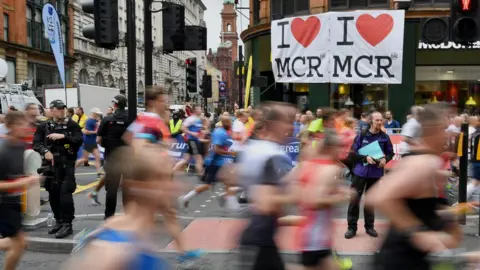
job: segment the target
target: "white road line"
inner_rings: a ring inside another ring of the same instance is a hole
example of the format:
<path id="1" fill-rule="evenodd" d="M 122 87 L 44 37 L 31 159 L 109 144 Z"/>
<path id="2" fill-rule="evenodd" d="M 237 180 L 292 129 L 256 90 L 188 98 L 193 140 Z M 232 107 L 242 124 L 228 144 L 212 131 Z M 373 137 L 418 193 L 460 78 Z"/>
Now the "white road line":
<path id="1" fill-rule="evenodd" d="M 210 203 L 211 201 L 212 200 L 207 200 L 204 202 Z"/>
<path id="2" fill-rule="evenodd" d="M 195 210 L 197 211 L 193 211 L 196 213 L 200 213 L 200 210 Z"/>
<path id="3" fill-rule="evenodd" d="M 216 196 L 212 195 L 211 198 L 216 198 Z"/>
<path id="4" fill-rule="evenodd" d="M 199 207 L 205 208 L 206 206 L 207 205 L 202 205 Z"/>

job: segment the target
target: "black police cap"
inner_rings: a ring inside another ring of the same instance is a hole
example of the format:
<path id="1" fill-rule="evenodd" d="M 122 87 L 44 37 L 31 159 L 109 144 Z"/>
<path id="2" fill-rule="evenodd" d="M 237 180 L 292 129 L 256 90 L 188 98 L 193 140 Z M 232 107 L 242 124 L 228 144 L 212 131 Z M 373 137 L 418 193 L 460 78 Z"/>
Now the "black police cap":
<path id="1" fill-rule="evenodd" d="M 49 107 L 52 108 L 63 109 L 67 107 L 62 100 L 55 100 L 51 102 Z"/>
<path id="2" fill-rule="evenodd" d="M 120 95 L 117 95 L 113 98 L 112 103 L 119 105 L 122 105 L 126 106 L 127 104 L 127 99 L 124 95 L 118 94 Z"/>

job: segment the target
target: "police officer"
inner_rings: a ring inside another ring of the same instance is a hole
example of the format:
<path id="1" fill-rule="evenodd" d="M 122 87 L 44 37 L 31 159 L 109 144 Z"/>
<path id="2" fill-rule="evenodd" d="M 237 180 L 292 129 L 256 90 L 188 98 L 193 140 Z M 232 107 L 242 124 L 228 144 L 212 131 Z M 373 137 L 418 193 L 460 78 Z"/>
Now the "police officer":
<path id="1" fill-rule="evenodd" d="M 74 218 L 74 210 L 73 193 L 76 189 L 75 174 L 75 162 L 77 158 L 77 153 L 83 142 L 83 137 L 82 132 L 78 124 L 66 117 L 65 104 L 60 100 L 55 100 L 50 103 L 50 110 L 52 114 L 52 119 L 40 124 L 34 135 L 33 142 L 33 149 L 41 154 L 44 158 L 45 164 L 51 166 L 51 170 L 52 174 L 46 175 L 45 188 L 49 193 L 49 201 L 57 224 L 47 232 L 50 234 L 54 234 L 56 238 L 64 238 L 72 234 L 72 222 Z"/>
<path id="2" fill-rule="evenodd" d="M 105 149 L 104 156 L 104 160 L 108 160 L 108 156 L 117 148 L 126 145 L 123 139 L 123 136 L 130 123 L 126 109 L 127 101 L 126 97 L 122 95 L 118 95 L 113 98 L 112 104 L 114 109 L 114 113 L 103 118 L 101 123 L 97 132 L 97 140 Z M 105 218 L 106 219 L 114 215 L 116 210 L 117 196 L 121 176 L 116 169 L 115 171 L 114 165 L 106 161 L 104 166 L 105 168 L 105 178 L 104 178 L 106 193 Z"/>

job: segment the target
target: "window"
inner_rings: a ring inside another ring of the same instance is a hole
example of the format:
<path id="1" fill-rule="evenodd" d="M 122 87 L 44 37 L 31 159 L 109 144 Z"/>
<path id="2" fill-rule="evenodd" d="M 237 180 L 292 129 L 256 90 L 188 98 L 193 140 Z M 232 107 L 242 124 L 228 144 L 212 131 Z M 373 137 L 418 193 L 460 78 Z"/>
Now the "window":
<path id="1" fill-rule="evenodd" d="M 88 72 L 84 69 L 82 69 L 79 74 L 79 77 L 78 82 L 82 84 L 88 84 L 89 82 L 89 77 Z"/>
<path id="2" fill-rule="evenodd" d="M 231 24 L 227 24 L 227 27 L 226 32 L 231 32 L 232 30 Z"/>
<path id="3" fill-rule="evenodd" d="M 168 67 L 167 74 L 172 74 L 172 61 L 170 60 L 168 60 Z"/>
<path id="4" fill-rule="evenodd" d="M 390 2 L 387 0 L 330 0 L 330 10 L 353 9 L 371 7 L 388 7 L 388 6 Z"/>
<path id="5" fill-rule="evenodd" d="M 57 11 L 59 15 L 66 15 L 66 10 L 65 1 L 67 0 L 58 0 L 56 1 Z"/>
<path id="6" fill-rule="evenodd" d="M 101 86 L 105 86 L 104 80 L 103 76 L 101 72 L 98 72 L 95 77 L 95 85 Z"/>
<path id="7" fill-rule="evenodd" d="M 413 0 L 413 6 L 448 6 L 450 5 L 450 1 L 448 0 Z"/>
<path id="8" fill-rule="evenodd" d="M 32 45 L 33 28 L 32 17 L 32 11 L 31 7 L 27 6 L 26 12 L 27 26 L 27 45 L 31 47 Z"/>
<path id="9" fill-rule="evenodd" d="M 280 19 L 286 17 L 298 15 L 305 15 L 309 14 L 310 0 L 271 0 L 271 12 L 272 20 Z M 256 0 L 253 4 L 255 5 Z"/>
<path id="10" fill-rule="evenodd" d="M 259 23 L 260 19 L 260 0 L 253 0 L 253 18 L 254 24 L 255 24 Z"/>
<path id="11" fill-rule="evenodd" d="M 9 15 L 5 13 L 4 14 L 4 41 L 9 41 Z"/>
<path id="12" fill-rule="evenodd" d="M 16 71 L 15 73 L 16 67 L 16 60 L 13 58 L 7 58 L 6 61 L 8 67 L 8 71 L 9 70 L 14 72 L 8 72 L 5 79 L 6 81 L 6 83 L 16 83 Z"/>

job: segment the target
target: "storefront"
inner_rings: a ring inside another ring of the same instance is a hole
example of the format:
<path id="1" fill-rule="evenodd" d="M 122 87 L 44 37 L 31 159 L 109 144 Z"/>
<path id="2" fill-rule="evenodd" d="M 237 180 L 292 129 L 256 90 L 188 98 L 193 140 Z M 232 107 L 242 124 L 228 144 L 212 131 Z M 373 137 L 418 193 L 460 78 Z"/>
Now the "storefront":
<path id="1" fill-rule="evenodd" d="M 480 103 L 480 48 L 479 44 L 466 48 L 456 44 L 432 45 L 423 44 L 420 40 L 420 20 L 407 20 L 405 24 L 403 59 L 403 78 L 401 84 L 382 85 L 376 84 L 291 84 L 275 83 L 271 66 L 270 51 L 270 29 L 255 29 L 255 35 L 249 35 L 248 31 L 241 34 L 244 39 L 246 59 L 253 55 L 253 69 L 256 76 L 264 76 L 268 78 L 268 87 L 253 90 L 253 99 L 255 103 L 265 100 L 283 101 L 297 104 L 298 109 L 308 108 L 313 109 L 319 107 L 352 108 L 358 117 L 362 112 L 374 109 L 381 111 L 391 110 L 398 120 L 403 122 L 411 106 L 443 101 L 456 104 L 460 113 L 466 109 L 472 111 L 474 107 L 465 103 L 470 100 L 469 104 Z"/>

